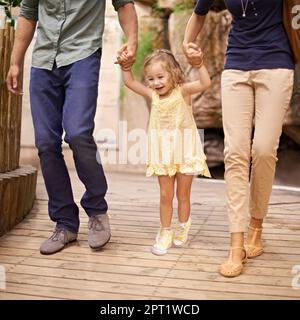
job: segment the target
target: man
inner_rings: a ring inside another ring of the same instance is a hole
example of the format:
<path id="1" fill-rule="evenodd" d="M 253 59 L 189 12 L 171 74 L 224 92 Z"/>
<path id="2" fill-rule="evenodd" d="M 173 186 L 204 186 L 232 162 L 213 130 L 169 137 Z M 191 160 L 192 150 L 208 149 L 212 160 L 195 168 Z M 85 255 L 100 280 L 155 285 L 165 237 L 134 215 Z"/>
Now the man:
<path id="1" fill-rule="evenodd" d="M 81 204 L 89 217 L 89 231 L 88 240 L 91 248 L 98 249 L 104 246 L 110 239 L 110 229 L 105 198 L 107 184 L 102 165 L 97 162 L 97 148 L 93 138 L 94 120 L 96 110 L 101 52 L 105 12 L 105 0 L 53 0 L 49 1 L 23 0 L 11 60 L 11 65 L 7 78 L 7 86 L 9 91 L 17 95 L 23 94 L 19 85 L 19 77 L 25 53 L 33 37 L 37 25 L 37 39 L 34 49 L 31 73 L 30 92 L 31 108 L 35 133 L 35 141 L 40 158 L 41 168 L 49 198 L 48 208 L 50 217 L 57 225 L 51 237 L 42 244 L 40 250 L 41 254 L 53 254 L 64 248 L 68 243 L 76 240 L 79 227 L 79 210 L 74 201 L 69 175 L 62 153 L 62 135 L 65 130 L 65 140 L 72 150 L 78 176 L 85 186 L 86 191 L 81 200 Z M 135 60 L 137 45 L 137 19 L 133 0 L 112 0 L 115 9 L 118 13 L 119 21 L 128 42 L 120 48 L 119 57 L 126 53 L 126 65 L 129 69 Z"/>

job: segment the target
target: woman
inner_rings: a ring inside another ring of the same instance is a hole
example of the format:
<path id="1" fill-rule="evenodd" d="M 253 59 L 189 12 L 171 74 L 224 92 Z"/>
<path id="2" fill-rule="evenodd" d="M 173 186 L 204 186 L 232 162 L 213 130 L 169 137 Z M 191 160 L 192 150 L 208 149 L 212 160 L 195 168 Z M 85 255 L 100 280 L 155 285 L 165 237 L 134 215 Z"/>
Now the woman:
<path id="1" fill-rule="evenodd" d="M 294 64 L 290 47 L 282 22 L 282 0 L 225 0 L 225 4 L 233 17 L 231 30 L 229 35 L 225 66 L 222 75 L 222 99 L 223 127 L 225 135 L 225 173 L 227 202 L 231 239 L 231 245 L 228 260 L 220 266 L 219 271 L 223 276 L 230 277 L 237 276 L 242 273 L 243 265 L 247 258 L 253 258 L 263 254 L 263 248 L 261 238 L 263 220 L 266 216 L 275 170 L 277 150 L 285 113 L 288 107 L 292 93 Z M 194 11 L 187 24 L 183 46 L 186 57 L 191 64 L 197 63 L 196 58 L 193 54 L 193 43 L 201 30 L 207 13 L 214 0 L 198 0 Z M 247 216 L 249 212 L 251 216 L 250 223 L 247 227 Z M 246 244 L 244 244 L 244 233 L 248 230 Z M 251 171 L 250 186 L 249 188 L 249 175 Z M 255 129 L 253 134 L 253 121 L 255 125 Z"/>

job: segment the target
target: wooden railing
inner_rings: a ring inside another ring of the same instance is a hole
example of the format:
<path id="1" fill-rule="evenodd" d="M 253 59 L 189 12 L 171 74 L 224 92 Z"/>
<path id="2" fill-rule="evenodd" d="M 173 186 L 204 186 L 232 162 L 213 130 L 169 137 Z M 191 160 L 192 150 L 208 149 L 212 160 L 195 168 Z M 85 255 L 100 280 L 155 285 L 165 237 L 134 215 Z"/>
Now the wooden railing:
<path id="1" fill-rule="evenodd" d="M 17 169 L 19 165 L 20 147 L 21 116 L 22 97 L 9 94 L 6 88 L 5 78 L 9 69 L 10 59 L 14 38 L 14 28 L 7 23 L 5 29 L 0 30 L 0 89 L 0 142 L 0 172 L 5 172 Z M 19 79 L 23 79 L 22 75 Z"/>
<path id="2" fill-rule="evenodd" d="M 37 175 L 37 170 L 30 166 L 19 166 L 20 148 L 22 97 L 16 96 L 9 93 L 6 87 L 5 79 L 10 65 L 10 60 L 14 39 L 15 30 L 8 22 L 4 29 L 0 29 L 0 236 L 11 229 L 25 217 L 30 211 L 34 203 Z M 20 79 L 23 79 L 22 74 Z"/>

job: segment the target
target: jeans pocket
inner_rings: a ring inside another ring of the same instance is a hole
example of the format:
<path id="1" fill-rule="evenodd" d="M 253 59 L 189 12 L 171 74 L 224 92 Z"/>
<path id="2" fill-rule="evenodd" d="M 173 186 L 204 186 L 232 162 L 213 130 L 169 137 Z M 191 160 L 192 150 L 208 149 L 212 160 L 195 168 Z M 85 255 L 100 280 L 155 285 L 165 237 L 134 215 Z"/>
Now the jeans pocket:
<path id="1" fill-rule="evenodd" d="M 92 55 L 93 56 L 95 56 L 99 58 L 100 60 L 102 56 L 102 48 L 100 48 L 96 50 Z"/>

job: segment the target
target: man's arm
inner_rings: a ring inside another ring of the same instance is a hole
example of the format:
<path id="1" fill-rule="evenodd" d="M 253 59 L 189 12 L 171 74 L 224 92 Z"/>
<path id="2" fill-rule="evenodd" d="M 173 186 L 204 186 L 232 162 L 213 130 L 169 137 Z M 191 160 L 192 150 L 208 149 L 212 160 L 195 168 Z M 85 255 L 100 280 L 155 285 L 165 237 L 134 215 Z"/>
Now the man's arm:
<path id="1" fill-rule="evenodd" d="M 7 86 L 8 90 L 14 94 L 18 95 L 22 95 L 22 88 L 19 87 L 19 78 L 24 60 L 25 55 L 26 51 L 32 40 L 35 30 L 38 18 L 38 6 L 39 0 L 23 0 L 21 8 L 20 18 L 19 16 L 18 20 L 17 27 L 13 49 L 11 59 L 11 65 L 7 77 Z"/>
<path id="2" fill-rule="evenodd" d="M 137 51 L 138 35 L 138 22 L 137 15 L 135 10 L 134 3 L 129 2 L 118 8 L 118 15 L 120 24 L 123 30 L 126 37 L 127 42 L 122 46 L 118 52 L 118 56 L 124 56 L 125 53 L 127 60 L 122 62 L 124 62 L 123 69 L 130 69 L 133 64 L 134 64 L 136 56 Z"/>

